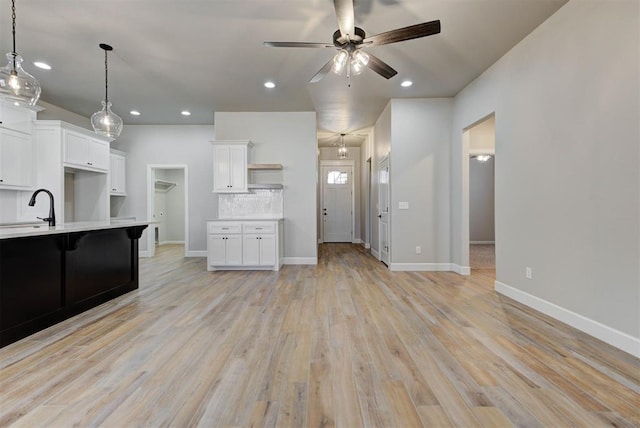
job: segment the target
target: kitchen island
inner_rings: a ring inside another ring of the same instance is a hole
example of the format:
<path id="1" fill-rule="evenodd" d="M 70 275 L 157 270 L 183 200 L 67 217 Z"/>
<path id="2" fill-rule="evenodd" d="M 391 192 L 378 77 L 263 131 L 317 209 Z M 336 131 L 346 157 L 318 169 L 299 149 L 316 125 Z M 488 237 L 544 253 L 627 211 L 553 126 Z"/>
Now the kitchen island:
<path id="1" fill-rule="evenodd" d="M 50 227 L 45 225 L 27 225 L 20 227 L 0 227 L 0 346 L 4 346 L 128 292 L 138 288 L 138 240 L 149 222 L 79 222 Z"/>

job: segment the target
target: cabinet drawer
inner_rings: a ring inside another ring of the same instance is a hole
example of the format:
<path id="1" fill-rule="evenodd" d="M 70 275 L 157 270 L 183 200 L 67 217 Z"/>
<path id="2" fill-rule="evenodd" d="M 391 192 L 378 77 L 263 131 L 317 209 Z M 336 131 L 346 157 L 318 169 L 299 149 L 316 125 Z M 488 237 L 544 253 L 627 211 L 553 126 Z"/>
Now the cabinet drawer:
<path id="1" fill-rule="evenodd" d="M 211 222 L 207 224 L 207 229 L 208 233 L 219 234 L 239 234 L 242 232 L 241 223 L 227 223 Z"/>
<path id="2" fill-rule="evenodd" d="M 243 233 L 275 233 L 275 223 L 243 223 Z"/>

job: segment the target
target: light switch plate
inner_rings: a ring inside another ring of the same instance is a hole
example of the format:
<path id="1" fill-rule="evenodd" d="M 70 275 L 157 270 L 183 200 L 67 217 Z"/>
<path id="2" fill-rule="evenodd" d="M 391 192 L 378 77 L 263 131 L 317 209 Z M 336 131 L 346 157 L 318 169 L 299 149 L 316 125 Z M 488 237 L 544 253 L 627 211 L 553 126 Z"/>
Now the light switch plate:
<path id="1" fill-rule="evenodd" d="M 399 202 L 399 209 L 405 209 L 403 210 L 409 209 L 409 203 L 407 202 Z"/>

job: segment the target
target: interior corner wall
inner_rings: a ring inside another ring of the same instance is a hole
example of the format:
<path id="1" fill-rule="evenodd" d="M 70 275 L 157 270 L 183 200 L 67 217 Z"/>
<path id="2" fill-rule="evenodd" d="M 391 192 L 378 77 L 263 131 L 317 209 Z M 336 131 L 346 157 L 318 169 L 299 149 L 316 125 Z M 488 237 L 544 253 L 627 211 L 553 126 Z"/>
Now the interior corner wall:
<path id="1" fill-rule="evenodd" d="M 450 239 L 449 200 L 451 124 L 453 102 L 452 98 L 433 99 L 392 99 L 391 104 L 390 208 L 391 224 L 390 232 L 391 252 L 391 268 L 395 269 L 394 264 L 412 264 L 419 269 L 432 269 L 434 263 L 450 263 Z M 399 209 L 400 202 L 408 203 L 408 209 Z M 417 254 L 416 246 L 421 247 L 421 254 Z"/>
<path id="2" fill-rule="evenodd" d="M 452 154 L 452 219 L 454 226 L 452 241 L 454 262 L 463 264 L 464 251 L 461 234 L 462 190 L 464 182 L 462 130 L 490 113 L 496 112 L 496 238 L 497 285 L 534 304 L 548 305 L 549 311 L 565 314 L 585 326 L 587 332 L 602 331 L 603 341 L 609 333 L 636 348 L 640 334 L 640 172 L 639 146 L 640 88 L 639 3 L 635 0 L 605 1 L 581 1 L 571 0 L 455 97 Z M 532 267 L 533 279 L 525 279 L 525 267 Z"/>
<path id="3" fill-rule="evenodd" d="M 183 164 L 188 166 L 189 236 L 189 247 L 186 251 L 206 252 L 206 220 L 217 217 L 217 201 L 212 191 L 213 184 L 212 163 L 212 146 L 210 141 L 214 140 L 214 127 L 210 125 L 126 125 L 118 139 L 111 143 L 112 147 L 127 153 L 126 174 L 127 195 L 120 210 L 120 216 L 132 216 L 139 220 L 147 220 L 147 165 L 154 164 L 176 165 Z M 147 250 L 146 229 L 139 242 L 141 252 Z"/>
<path id="4" fill-rule="evenodd" d="M 220 140 L 250 140 L 255 146 L 249 150 L 249 161 L 257 163 L 283 163 L 284 199 L 284 255 L 287 263 L 317 263 L 317 148 L 316 112 L 215 112 L 216 139 Z"/>

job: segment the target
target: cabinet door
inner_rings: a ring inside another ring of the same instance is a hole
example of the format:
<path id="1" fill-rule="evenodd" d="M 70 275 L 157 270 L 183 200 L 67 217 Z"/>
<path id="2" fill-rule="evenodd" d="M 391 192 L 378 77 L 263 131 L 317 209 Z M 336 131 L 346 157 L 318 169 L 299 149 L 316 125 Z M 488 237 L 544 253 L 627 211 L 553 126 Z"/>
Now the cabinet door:
<path id="1" fill-rule="evenodd" d="M 226 241 L 226 264 L 231 265 L 238 266 L 243 264 L 243 243 L 241 235 L 228 235 Z"/>
<path id="2" fill-rule="evenodd" d="M 0 127 L 13 130 L 24 133 L 31 134 L 33 131 L 33 122 L 35 119 L 35 113 L 27 108 L 17 106 L 4 102 L 0 102 Z"/>
<path id="3" fill-rule="evenodd" d="M 224 235 L 217 235 L 209 234 L 208 237 L 207 253 L 208 263 L 211 266 L 218 266 L 226 264 L 226 256 L 225 245 L 226 241 Z"/>
<path id="4" fill-rule="evenodd" d="M 277 253 L 276 248 L 276 239 L 275 235 L 261 235 L 260 244 L 260 265 L 268 266 L 276 264 Z"/>
<path id="5" fill-rule="evenodd" d="M 244 234 L 243 237 L 243 264 L 245 265 L 256 266 L 260 264 L 260 236 L 253 234 Z"/>
<path id="6" fill-rule="evenodd" d="M 126 194 L 126 190 L 125 186 L 126 180 L 126 157 L 114 154 L 111 154 L 110 157 L 111 193 L 116 194 Z"/>
<path id="7" fill-rule="evenodd" d="M 88 164 L 90 167 L 107 171 L 109 168 L 110 161 L 109 144 L 104 142 L 87 139 L 88 151 Z"/>
<path id="8" fill-rule="evenodd" d="M 84 167 L 88 166 L 88 145 L 87 138 L 79 134 L 68 131 L 64 131 L 64 162 Z"/>
<path id="9" fill-rule="evenodd" d="M 32 185 L 33 145 L 31 135 L 26 134 L 6 129 L 0 129 L 0 186 L 9 186 L 28 187 Z"/>
<path id="10" fill-rule="evenodd" d="M 214 178 L 214 192 L 230 192 L 230 178 L 231 174 L 229 157 L 230 147 L 228 146 L 214 146 L 214 162 L 213 166 Z"/>
<path id="11" fill-rule="evenodd" d="M 247 179 L 247 148 L 244 146 L 231 146 L 229 155 L 230 171 L 230 177 L 229 179 L 232 191 L 242 192 L 247 190 L 246 177 Z"/>

